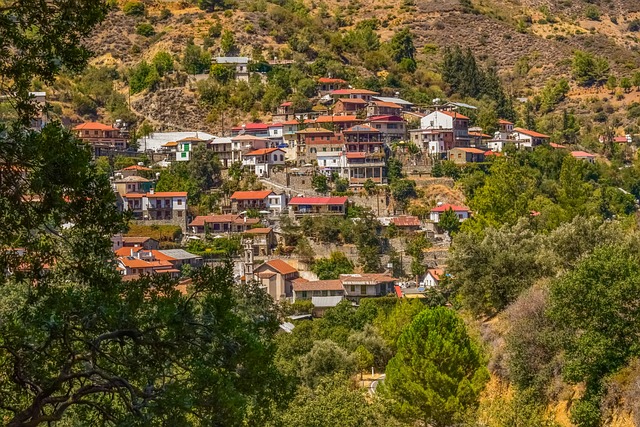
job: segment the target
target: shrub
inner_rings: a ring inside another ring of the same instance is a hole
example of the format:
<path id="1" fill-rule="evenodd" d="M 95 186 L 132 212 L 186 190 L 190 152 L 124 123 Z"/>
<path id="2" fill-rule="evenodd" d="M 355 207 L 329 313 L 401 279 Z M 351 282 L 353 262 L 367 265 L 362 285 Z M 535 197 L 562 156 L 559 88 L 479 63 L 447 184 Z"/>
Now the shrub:
<path id="1" fill-rule="evenodd" d="M 593 4 L 586 8 L 585 15 L 589 20 L 599 21 L 600 19 L 600 13 L 599 9 L 595 6 Z"/>
<path id="2" fill-rule="evenodd" d="M 172 15 L 171 11 L 169 9 L 165 8 L 163 8 L 160 13 L 160 20 L 165 20 L 171 17 Z"/>
<path id="3" fill-rule="evenodd" d="M 143 2 L 137 1 L 128 1 L 123 7 L 123 13 L 128 16 L 144 16 L 145 12 L 145 6 Z"/>
<path id="4" fill-rule="evenodd" d="M 149 23 L 141 23 L 136 26 L 136 34 L 146 37 L 150 37 L 154 35 L 155 34 L 155 30 L 153 26 Z"/>
<path id="5" fill-rule="evenodd" d="M 636 32 L 640 31 L 640 21 L 639 19 L 635 19 L 629 23 L 627 29 L 631 32 Z"/>

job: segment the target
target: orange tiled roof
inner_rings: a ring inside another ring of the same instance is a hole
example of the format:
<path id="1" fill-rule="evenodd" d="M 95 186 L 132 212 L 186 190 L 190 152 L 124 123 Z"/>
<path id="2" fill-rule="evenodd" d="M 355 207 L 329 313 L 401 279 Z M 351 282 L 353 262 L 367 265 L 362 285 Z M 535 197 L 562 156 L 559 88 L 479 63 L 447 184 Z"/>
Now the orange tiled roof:
<path id="1" fill-rule="evenodd" d="M 273 192 L 270 190 L 263 190 L 261 191 L 237 191 L 232 194 L 231 199 L 234 200 L 262 200 L 269 196 Z"/>
<path id="2" fill-rule="evenodd" d="M 284 261 L 280 259 L 275 259 L 267 262 L 264 264 L 269 266 L 277 271 L 281 274 L 287 274 L 296 273 L 298 270 L 294 268 L 290 265 Z"/>

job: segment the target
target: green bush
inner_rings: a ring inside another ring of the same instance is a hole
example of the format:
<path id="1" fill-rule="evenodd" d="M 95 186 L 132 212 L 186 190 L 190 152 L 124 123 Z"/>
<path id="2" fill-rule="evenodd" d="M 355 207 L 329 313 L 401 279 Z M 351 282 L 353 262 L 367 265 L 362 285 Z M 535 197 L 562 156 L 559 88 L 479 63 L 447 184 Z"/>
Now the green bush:
<path id="1" fill-rule="evenodd" d="M 145 6 L 143 2 L 137 1 L 128 1 L 123 7 L 123 13 L 128 16 L 144 16 L 145 12 Z"/>
<path id="2" fill-rule="evenodd" d="M 153 26 L 149 23 L 141 23 L 137 25 L 136 26 L 136 34 L 146 37 L 150 37 L 154 35 L 155 34 L 155 30 Z"/>
<path id="3" fill-rule="evenodd" d="M 592 5 L 586 8 L 585 15 L 589 20 L 599 21 L 600 19 L 600 11 L 596 6 Z"/>

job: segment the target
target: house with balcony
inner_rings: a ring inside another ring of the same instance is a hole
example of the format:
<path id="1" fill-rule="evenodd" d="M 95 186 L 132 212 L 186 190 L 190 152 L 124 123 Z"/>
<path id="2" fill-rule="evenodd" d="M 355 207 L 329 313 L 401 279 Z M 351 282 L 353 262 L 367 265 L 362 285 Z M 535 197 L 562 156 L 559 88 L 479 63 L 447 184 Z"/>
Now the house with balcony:
<path id="1" fill-rule="evenodd" d="M 341 274 L 339 278 L 344 288 L 346 298 L 357 303 L 363 298 L 379 297 L 388 295 L 394 293 L 394 287 L 397 280 L 387 273 L 372 273 L 366 274 Z"/>
<path id="2" fill-rule="evenodd" d="M 147 193 L 152 189 L 153 185 L 153 181 L 140 176 L 135 175 L 131 175 L 122 178 L 118 178 L 113 181 L 113 184 L 117 193 L 121 194 L 134 193 Z"/>
<path id="3" fill-rule="evenodd" d="M 273 148 L 277 144 L 267 138 L 250 135 L 239 135 L 230 138 L 232 143 L 231 148 L 231 163 L 243 161 L 245 155 L 250 152 L 261 149 Z"/>
<path id="4" fill-rule="evenodd" d="M 468 132 L 470 119 L 467 117 L 455 111 L 438 110 L 427 115 L 420 120 L 422 130 L 450 130 L 453 134 L 453 147 L 470 147 L 470 138 Z"/>
<path id="5" fill-rule="evenodd" d="M 215 62 L 217 63 L 233 69 L 234 73 L 234 78 L 239 81 L 243 81 L 248 82 L 250 77 L 249 66 L 249 57 L 216 57 Z"/>
<path id="6" fill-rule="evenodd" d="M 380 93 L 364 89 L 337 89 L 330 92 L 330 96 L 336 100 L 343 98 L 354 99 L 361 99 L 368 102 L 371 101 L 372 96 L 380 95 L 378 94 Z"/>
<path id="7" fill-rule="evenodd" d="M 258 218 L 249 218 L 243 215 L 235 214 L 225 214 L 223 215 L 215 215 L 197 216 L 189 223 L 187 231 L 190 235 L 194 235 L 199 237 L 203 237 L 207 235 L 225 235 L 239 233 L 243 233 L 260 222 Z"/>
<path id="8" fill-rule="evenodd" d="M 549 142 L 550 136 L 537 132 L 522 128 L 518 128 L 514 128 L 510 138 L 512 140 L 515 142 L 517 148 L 522 149 L 531 149 L 535 147 Z"/>
<path id="9" fill-rule="evenodd" d="M 133 176 L 146 175 L 152 171 L 152 169 L 147 167 L 143 166 L 143 164 L 138 164 L 136 165 L 128 166 L 116 172 L 116 175 L 120 175 L 124 178 L 129 176 Z"/>
<path id="10" fill-rule="evenodd" d="M 309 125 L 313 125 L 317 127 L 321 127 L 338 133 L 344 130 L 354 126 L 362 122 L 362 120 L 357 118 L 355 115 L 346 115 L 342 116 L 330 115 L 323 115 L 308 121 Z"/>
<path id="11" fill-rule="evenodd" d="M 306 144 L 307 148 L 307 162 L 316 162 L 319 169 L 328 176 L 335 172 L 342 176 L 344 172 L 345 163 L 344 148 L 344 139 L 342 134 L 332 134 L 332 135 L 312 140 L 307 140 Z"/>
<path id="12" fill-rule="evenodd" d="M 230 198 L 231 202 L 231 212 L 236 214 L 248 210 L 255 210 L 267 212 L 273 215 L 279 215 L 286 207 L 287 200 L 285 193 L 277 194 L 270 190 L 262 190 L 258 191 L 235 191 Z"/>
<path id="13" fill-rule="evenodd" d="M 357 125 L 343 131 L 345 142 L 345 173 L 349 180 L 351 186 L 361 186 L 369 179 L 378 184 L 382 184 L 386 182 L 386 154 L 384 149 L 380 131 L 367 125 Z"/>
<path id="14" fill-rule="evenodd" d="M 452 129 L 415 129 L 413 130 L 409 130 L 410 141 L 420 148 L 422 152 L 427 154 L 433 158 L 445 159 L 447 156 L 448 151 L 454 148 L 454 134 Z"/>
<path id="15" fill-rule="evenodd" d="M 374 98 L 368 103 L 366 108 L 368 117 L 381 116 L 401 116 L 403 111 L 402 106 L 397 104 L 393 102 L 381 101 Z"/>
<path id="16" fill-rule="evenodd" d="M 345 196 L 341 197 L 294 197 L 289 200 L 288 204 L 290 213 L 297 217 L 319 215 L 345 215 L 348 202 L 348 198 Z"/>
<path id="17" fill-rule="evenodd" d="M 339 98 L 335 103 L 332 108 L 334 115 L 342 116 L 349 115 L 356 115 L 362 111 L 366 110 L 368 103 L 364 99 L 358 98 Z"/>
<path id="18" fill-rule="evenodd" d="M 383 140 L 388 142 L 404 140 L 407 132 L 405 120 L 401 116 L 395 115 L 385 115 L 381 116 L 373 116 L 368 118 L 364 123 L 367 124 L 371 127 L 379 131 Z"/>
<path id="19" fill-rule="evenodd" d="M 272 117 L 273 122 L 282 122 L 291 120 L 295 119 L 295 112 L 293 107 L 293 103 L 290 101 L 285 101 L 279 105 L 276 109 L 276 113 Z"/>
<path id="20" fill-rule="evenodd" d="M 186 230 L 188 209 L 187 211 L 187 192 L 155 192 L 152 190 L 147 193 L 130 193 L 120 194 L 122 201 L 119 203 L 124 211 L 131 212 L 133 219 L 148 225 L 179 225 L 184 232 Z"/>
<path id="21" fill-rule="evenodd" d="M 242 162 L 243 166 L 252 169 L 256 176 L 261 177 L 268 177 L 273 168 L 279 166 L 285 166 L 285 151 L 278 148 L 263 148 L 246 153 L 243 157 Z"/>
<path id="22" fill-rule="evenodd" d="M 80 139 L 87 142 L 92 145 L 98 156 L 101 149 L 110 149 L 125 150 L 127 147 L 127 138 L 121 133 L 120 129 L 113 126 L 95 122 L 88 122 L 76 126 L 72 129 L 74 134 Z"/>
<path id="23" fill-rule="evenodd" d="M 336 90 L 345 88 L 349 85 L 345 80 L 337 78 L 332 78 L 322 77 L 318 79 L 316 88 L 319 96 L 323 96 L 332 92 Z"/>
<path id="24" fill-rule="evenodd" d="M 313 302 L 314 306 L 313 313 L 314 317 L 322 317 L 327 308 L 333 307 L 345 298 L 345 291 L 341 280 L 320 280 L 310 281 L 303 278 L 293 279 L 293 293 L 292 302 L 309 300 Z"/>
<path id="25" fill-rule="evenodd" d="M 222 167 L 226 169 L 233 163 L 233 149 L 232 151 L 233 142 L 231 138 L 225 137 L 216 137 L 207 143 L 207 148 L 215 153 L 217 157 L 221 163 Z"/>
<path id="26" fill-rule="evenodd" d="M 272 228 L 270 227 L 261 227 L 257 228 L 250 228 L 243 233 L 243 237 L 251 239 L 251 242 L 254 256 L 267 256 L 271 255 L 273 250 L 277 247 L 277 240 Z"/>

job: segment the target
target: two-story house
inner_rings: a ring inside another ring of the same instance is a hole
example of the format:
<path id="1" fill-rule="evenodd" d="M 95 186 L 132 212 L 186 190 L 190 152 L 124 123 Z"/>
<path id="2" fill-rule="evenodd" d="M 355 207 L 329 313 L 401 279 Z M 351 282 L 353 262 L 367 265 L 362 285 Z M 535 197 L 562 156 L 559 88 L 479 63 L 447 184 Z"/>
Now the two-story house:
<path id="1" fill-rule="evenodd" d="M 230 138 L 232 142 L 232 147 L 231 162 L 240 162 L 244 159 L 244 155 L 250 152 L 261 149 L 274 148 L 275 143 L 267 138 L 250 135 L 239 135 Z"/>
<path id="2" fill-rule="evenodd" d="M 208 142 L 207 147 L 214 152 L 222 164 L 223 168 L 228 168 L 232 164 L 233 160 L 233 152 L 232 148 L 233 142 L 231 138 L 225 137 L 217 137 Z"/>
<path id="3" fill-rule="evenodd" d="M 175 142 L 177 143 L 176 158 L 175 156 L 176 161 L 189 161 L 191 158 L 191 153 L 196 145 L 203 144 L 207 142 L 197 137 L 186 137 Z"/>
<path id="4" fill-rule="evenodd" d="M 107 148 L 123 150 L 127 148 L 127 139 L 121 134 L 120 130 L 113 126 L 95 122 L 87 122 L 74 127 L 73 130 L 74 134 L 80 139 L 89 143 L 97 149 L 102 147 Z"/>
<path id="5" fill-rule="evenodd" d="M 264 123 L 245 123 L 241 125 L 233 127 L 231 129 L 232 136 L 245 135 L 250 135 L 265 138 L 269 136 L 268 125 Z"/>
<path id="6" fill-rule="evenodd" d="M 186 230 L 187 220 L 187 192 L 156 192 L 152 189 L 147 193 L 129 193 L 121 194 L 122 202 L 122 209 L 132 213 L 133 219 L 151 225 L 155 224 L 160 225 L 179 225 L 184 232 Z"/>
<path id="7" fill-rule="evenodd" d="M 405 121 L 401 116 L 395 115 L 384 115 L 380 116 L 373 116 L 368 118 L 365 122 L 366 124 L 379 131 L 383 139 L 388 142 L 404 140 L 406 136 L 406 126 Z"/>
<path id="8" fill-rule="evenodd" d="M 322 77 L 318 79 L 316 88 L 319 96 L 323 96 L 330 93 L 335 90 L 346 88 L 348 84 L 345 80 L 337 78 L 332 78 Z"/>
<path id="9" fill-rule="evenodd" d="M 349 98 L 353 99 L 357 98 L 368 102 L 371 101 L 372 96 L 378 95 L 380 93 L 364 89 L 338 89 L 330 92 L 330 96 L 336 101 L 341 98 Z"/>
<path id="10" fill-rule="evenodd" d="M 318 215 L 338 215 L 345 216 L 348 200 L 346 196 L 340 197 L 294 197 L 289 200 L 288 204 L 290 212 L 295 216 Z"/>
<path id="11" fill-rule="evenodd" d="M 232 213 L 238 213 L 249 210 L 255 210 L 268 212 L 274 215 L 280 214 L 286 208 L 286 196 L 284 193 L 278 194 L 270 190 L 262 190 L 258 191 L 235 191 L 230 198 L 231 200 L 231 209 Z"/>
<path id="12" fill-rule="evenodd" d="M 352 301 L 359 302 L 362 298 L 386 296 L 394 292 L 394 287 L 396 283 L 396 279 L 385 273 L 379 274 L 373 273 L 363 274 L 341 274 L 339 277 L 345 291 L 346 298 Z"/>
<path id="13" fill-rule="evenodd" d="M 368 104 L 366 100 L 359 98 L 339 98 L 335 103 L 332 108 L 334 115 L 356 115 L 362 111 L 367 109 Z"/>
<path id="14" fill-rule="evenodd" d="M 272 169 L 277 166 L 284 166 L 285 162 L 285 151 L 278 148 L 263 148 L 244 154 L 242 161 L 243 166 L 251 168 L 257 177 L 268 177 Z"/>
<path id="15" fill-rule="evenodd" d="M 367 117 L 376 116 L 401 116 L 403 110 L 402 106 L 392 102 L 381 101 L 374 99 L 367 104 Z"/>
<path id="16" fill-rule="evenodd" d="M 249 57 L 216 57 L 215 60 L 216 63 L 232 68 L 234 71 L 234 76 L 236 80 L 248 82 L 250 77 L 249 68 Z"/>
<path id="17" fill-rule="evenodd" d="M 453 133 L 453 147 L 468 147 L 470 144 L 470 138 L 468 134 L 468 131 L 470 119 L 467 117 L 455 111 L 450 111 L 438 110 L 427 115 L 420 120 L 422 130 L 451 130 Z"/>
<path id="18" fill-rule="evenodd" d="M 346 168 L 345 173 L 348 177 L 351 186 L 361 186 L 369 179 L 378 184 L 386 183 L 386 155 L 384 151 L 382 137 L 380 131 L 367 125 L 357 125 L 343 131 L 345 146 Z"/>
<path id="19" fill-rule="evenodd" d="M 279 259 L 274 259 L 264 263 L 254 269 L 254 276 L 264 290 L 272 297 L 274 301 L 278 302 L 291 299 L 293 295 L 293 281 L 299 277 L 299 271 L 283 260 Z"/>
<path id="20" fill-rule="evenodd" d="M 196 216 L 188 225 L 188 233 L 197 236 L 202 237 L 208 234 L 215 235 L 219 235 L 245 232 L 255 225 L 259 223 L 259 218 L 250 218 L 236 214 L 226 214 L 222 215 L 216 215 Z"/>
<path id="21" fill-rule="evenodd" d="M 550 136 L 537 132 L 522 128 L 514 128 L 510 138 L 515 142 L 517 148 L 531 149 L 535 147 L 549 142 Z"/>

